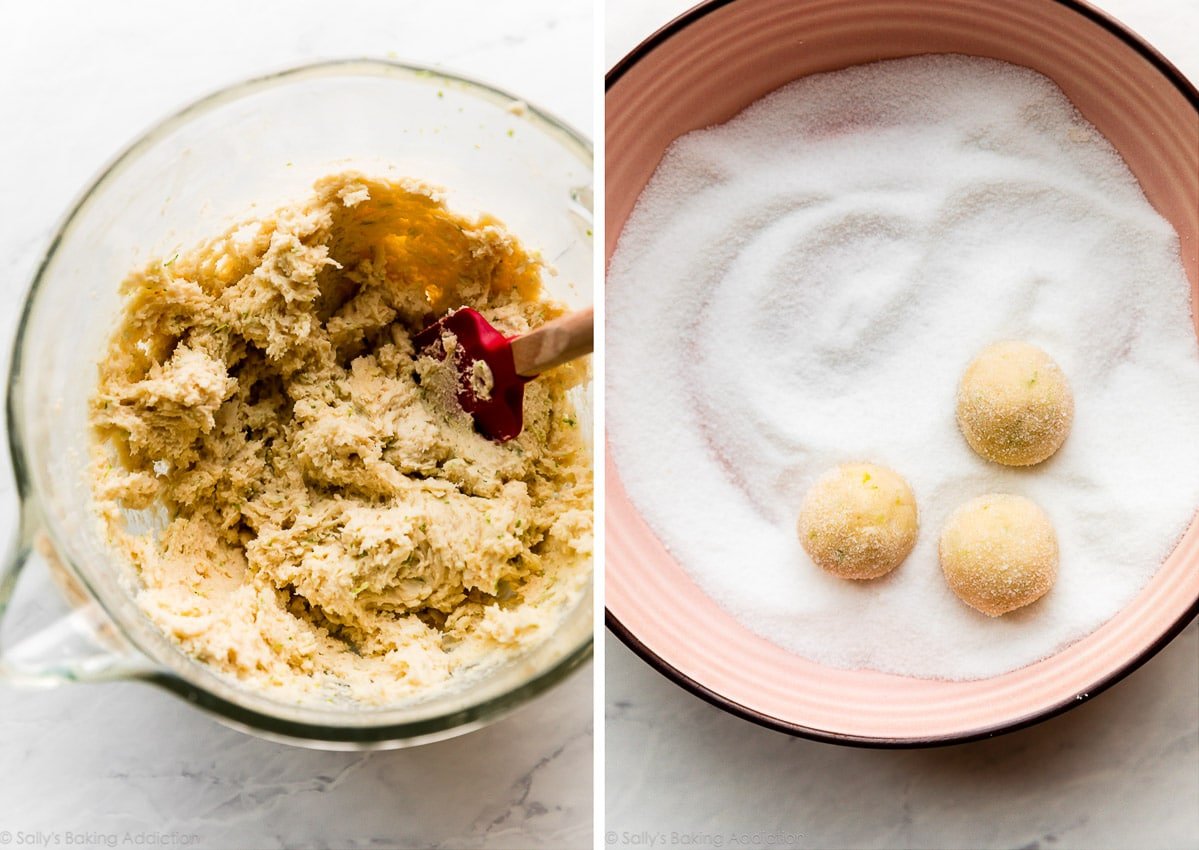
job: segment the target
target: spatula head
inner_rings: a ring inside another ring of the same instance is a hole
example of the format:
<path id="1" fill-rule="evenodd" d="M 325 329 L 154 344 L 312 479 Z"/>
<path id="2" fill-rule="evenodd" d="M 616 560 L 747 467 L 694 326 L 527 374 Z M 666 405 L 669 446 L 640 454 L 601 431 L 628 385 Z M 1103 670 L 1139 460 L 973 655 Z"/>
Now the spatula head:
<path id="1" fill-rule="evenodd" d="M 450 358 L 457 375 L 457 399 L 462 409 L 473 417 L 480 431 L 491 439 L 503 442 L 519 436 L 523 426 L 523 387 L 528 380 L 516 374 L 509 340 L 474 309 L 464 307 L 451 312 L 416 335 L 413 340 L 418 352 L 441 358 Z M 446 339 L 448 335 L 454 336 L 452 350 L 447 352 Z"/>

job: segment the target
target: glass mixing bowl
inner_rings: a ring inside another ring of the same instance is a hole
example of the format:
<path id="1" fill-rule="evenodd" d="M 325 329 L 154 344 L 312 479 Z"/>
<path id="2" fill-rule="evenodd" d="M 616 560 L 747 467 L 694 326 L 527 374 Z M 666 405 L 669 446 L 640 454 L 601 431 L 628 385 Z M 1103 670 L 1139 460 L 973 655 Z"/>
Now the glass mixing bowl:
<path id="1" fill-rule="evenodd" d="M 8 397 L 9 438 L 21 503 L 19 539 L 0 570 L 0 677 L 27 685 L 126 678 L 150 681 L 186 698 L 227 724 L 261 736 L 328 748 L 398 747 L 451 737 L 490 723 L 564 678 L 591 656 L 593 595 L 590 589 L 544 642 L 452 692 L 441 692 L 419 702 L 388 707 L 293 705 L 244 688 L 189 657 L 141 614 L 129 590 L 129 568 L 112 562 L 95 519 L 87 476 L 88 447 L 87 402 L 96 382 L 97 365 L 122 305 L 117 286 L 130 269 L 227 228 L 247 216 L 304 196 L 319 176 L 350 168 L 378 176 L 410 176 L 443 188 L 449 208 L 463 214 L 491 213 L 558 271 L 546 280 L 546 293 L 574 308 L 592 304 L 592 152 L 590 142 L 548 114 L 489 86 L 435 71 L 380 61 L 344 61 L 309 66 L 242 83 L 201 100 L 149 130 L 103 171 L 65 218 L 41 263 L 24 306 L 13 352 Z M 11 604 L 19 572 L 40 560 L 67 600 L 63 617 L 47 624 L 42 597 L 29 615 Z M 581 425 L 591 441 L 591 386 L 577 390 Z"/>

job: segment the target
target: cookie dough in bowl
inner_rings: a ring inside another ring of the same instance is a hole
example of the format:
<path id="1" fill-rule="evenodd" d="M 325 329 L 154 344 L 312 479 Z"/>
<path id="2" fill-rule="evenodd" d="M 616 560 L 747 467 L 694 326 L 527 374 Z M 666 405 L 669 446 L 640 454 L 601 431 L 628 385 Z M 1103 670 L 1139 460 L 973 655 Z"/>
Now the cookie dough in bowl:
<path id="1" fill-rule="evenodd" d="M 189 655 L 251 686 L 287 700 L 349 699 L 381 704 L 415 699 L 459 684 L 545 639 L 590 580 L 592 462 L 568 391 L 586 378 L 580 367 L 559 367 L 527 385 L 524 432 L 508 444 L 490 442 L 438 387 L 441 363 L 414 350 L 411 339 L 432 317 L 459 305 L 473 306 L 509 335 L 524 332 L 562 312 L 561 307 L 540 297 L 541 264 L 494 220 L 457 217 L 429 187 L 344 173 L 319 180 L 310 199 L 233 228 L 187 251 L 153 261 L 125 280 L 126 309 L 103 362 L 90 416 L 98 436 L 92 488 L 112 547 L 136 570 L 140 608 Z"/>
<path id="2" fill-rule="evenodd" d="M 631 649 L 683 687 L 739 716 L 800 736 L 872 746 L 914 746 L 982 738 L 1041 719 L 1095 695 L 1149 657 L 1193 618 L 1197 599 L 1193 477 L 1167 500 L 1160 483 L 1179 468 L 1195 413 L 1172 417 L 1195 396 L 1195 171 L 1192 87 L 1144 61 L 1153 54 L 1112 21 L 1106 28 L 1058 3 L 1021 0 L 1012 5 L 916 3 L 859 10 L 740 0 L 700 5 L 615 66 L 606 91 L 607 204 L 605 601 L 609 626 Z M 963 368 L 982 346 L 1001 339 L 1023 339 L 1055 353 L 1078 401 L 1076 427 L 1057 454 L 1039 469 L 987 464 L 956 429 L 953 395 Z M 1059 584 L 1038 603 L 1000 618 L 983 617 L 956 598 L 937 569 L 935 543 L 951 509 L 987 491 L 1017 493 L 1045 506 L 1060 539 Z M 813 568 L 795 533 L 795 511 L 822 470 L 861 457 L 903 470 L 927 527 L 904 566 L 873 582 L 847 582 Z M 993 63 L 980 80 L 1035 73 L 1060 107 L 1024 103 L 998 122 L 991 111 L 1000 98 L 974 95 L 961 100 L 964 134 L 941 146 L 929 118 L 952 100 L 948 75 L 928 88 L 930 111 L 915 108 L 916 87 L 891 75 L 902 67 Z M 1046 149 L 1036 141 L 1051 122 L 1060 124 L 1064 167 L 1043 170 L 1055 179 L 1101 160 L 1083 152 L 1088 138 L 1120 174 L 1084 205 L 1063 196 L 1062 217 L 1017 211 L 1002 225 L 993 220 L 1004 199 L 1043 200 L 1063 191 L 992 167 L 1008 142 L 1020 169 Z M 1109 207 L 1116 182 L 1130 190 L 1121 215 L 1139 204 L 1150 239 L 1053 237 L 1049 221 L 1076 224 Z M 1034 648 L 1030 636 L 1059 629 L 1099 601 L 1098 583 L 1131 578 L 1138 578 L 1086 628 Z M 1188 374 L 1160 384 L 1157 404 L 1135 399 L 1148 383 L 1124 378 L 1143 350 L 1164 344 L 1169 326 L 1171 352 L 1151 357 L 1150 383 L 1172 368 Z M 1145 282 L 1110 311 L 1083 306 L 1102 279 Z M 1162 273 L 1125 274 L 1129 246 L 1156 242 Z M 956 184 L 943 200 L 915 200 L 922 180 L 979 178 L 978 192 Z M 1128 529 L 1143 537 L 1142 554 L 1120 544 L 1118 560 L 1082 555 L 1097 544 L 1110 554 Z M 946 262 L 933 256 L 948 245 L 941 224 L 963 237 L 965 252 Z M 1078 525 L 1064 510 L 1075 498 L 1095 501 Z M 857 76 L 859 97 L 818 87 Z M 896 616 L 872 635 L 863 626 L 883 610 Z M 1118 510 L 1155 506 L 1132 522 L 1115 519 Z M 1003 665 L 971 665 L 1011 655 L 1019 645 L 1031 651 Z M 969 169 L 952 167 L 950 154 L 979 155 Z M 1154 432 L 1139 440 L 1125 430 L 1140 423 Z M 855 147 L 862 133 L 876 136 L 878 148 Z M 953 635 L 915 647 L 943 627 Z M 1103 263 L 1098 247 L 1123 249 Z M 1133 327 L 1150 333 L 1132 345 Z"/>

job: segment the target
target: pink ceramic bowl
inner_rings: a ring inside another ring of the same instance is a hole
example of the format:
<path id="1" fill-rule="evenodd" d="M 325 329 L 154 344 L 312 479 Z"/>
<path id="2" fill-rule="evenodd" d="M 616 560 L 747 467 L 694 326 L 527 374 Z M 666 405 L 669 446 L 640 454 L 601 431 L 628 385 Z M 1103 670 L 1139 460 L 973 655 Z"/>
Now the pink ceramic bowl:
<path id="1" fill-rule="evenodd" d="M 1178 231 L 1194 304 L 1199 306 L 1199 93 L 1173 66 L 1129 30 L 1085 3 L 1068 0 L 709 0 L 660 30 L 620 62 L 608 75 L 606 102 L 607 256 L 611 255 L 628 214 L 670 141 L 691 130 L 725 121 L 768 92 L 801 76 L 881 59 L 928 53 L 959 53 L 996 58 L 1035 69 L 1053 79 L 1122 154 L 1154 206 Z M 869 671 L 829 669 L 792 654 L 747 631 L 702 592 L 663 547 L 625 494 L 619 468 L 607 464 L 606 595 L 609 627 L 653 666 L 697 695 L 737 715 L 789 733 L 841 743 L 880 746 L 918 746 L 976 739 L 1029 725 L 1085 701 L 1144 663 L 1199 613 L 1199 522 L 1194 523 L 1152 580 L 1126 609 L 1093 633 L 1046 660 L 992 679 L 963 682 L 922 680 Z"/>

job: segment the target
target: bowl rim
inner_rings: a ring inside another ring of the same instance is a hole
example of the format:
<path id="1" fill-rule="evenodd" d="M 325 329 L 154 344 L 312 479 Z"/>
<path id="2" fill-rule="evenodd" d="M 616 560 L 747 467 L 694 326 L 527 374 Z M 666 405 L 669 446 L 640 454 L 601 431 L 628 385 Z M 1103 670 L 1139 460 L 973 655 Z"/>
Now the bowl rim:
<path id="1" fill-rule="evenodd" d="M 605 605 L 605 625 L 626 647 L 659 673 L 693 695 L 728 713 L 774 731 L 819 742 L 871 749 L 911 749 L 947 746 L 987 739 L 1029 727 L 1062 714 L 1112 687 L 1150 660 L 1199 616 L 1199 597 L 1192 605 L 1151 644 L 1135 657 L 1097 682 L 1084 693 L 1020 718 L 963 734 L 895 739 L 871 737 L 831 732 L 794 723 L 756 710 L 714 691 L 667 662 L 640 639 Z M 1149 62 L 1165 79 L 1176 87 L 1199 115 L 1199 89 L 1167 58 L 1138 34 L 1112 16 L 1083 0 L 1045 0 L 1079 15 L 1108 32 Z M 739 0 L 703 0 L 696 5 L 658 28 L 612 66 L 605 76 L 605 95 L 638 64 L 671 39 L 710 14 Z"/>
<path id="2" fill-rule="evenodd" d="M 88 202 L 148 148 L 195 117 L 227 103 L 280 84 L 339 76 L 396 79 L 434 86 L 448 84 L 475 97 L 501 107 L 515 103 L 523 104 L 519 117 L 555 141 L 594 173 L 594 145 L 588 137 L 554 114 L 503 88 L 446 69 L 371 57 L 346 57 L 311 62 L 236 80 L 189 101 L 140 131 L 93 174 L 56 222 L 21 303 L 9 353 L 5 407 L 7 439 L 19 509 L 18 529 L 33 515 L 58 552 L 64 551 L 57 541 L 62 530 L 45 514 L 27 455 L 29 442 L 22 422 L 25 405 L 22 398 L 24 351 L 33 305 L 65 235 Z M 538 674 L 482 702 L 447 713 L 411 720 L 370 725 L 329 723 L 285 718 L 226 698 L 180 675 L 177 668 L 163 666 L 119 621 L 105 599 L 68 556 L 60 560 L 127 641 L 153 664 L 155 669 L 125 677 L 163 687 L 225 725 L 270 740 L 327 749 L 380 749 L 412 746 L 454 737 L 496 722 L 561 681 L 593 657 L 594 626 L 584 640 Z M 587 590 L 576 603 L 590 610 L 593 590 Z M 21 565 L 11 570 L 8 583 L 16 582 Z M 5 613 L 6 600 L 0 596 L 0 618 Z"/>

